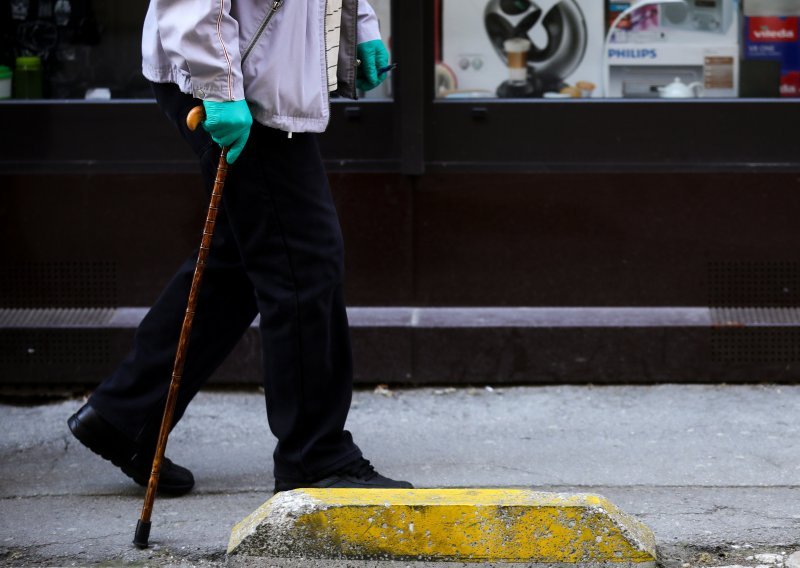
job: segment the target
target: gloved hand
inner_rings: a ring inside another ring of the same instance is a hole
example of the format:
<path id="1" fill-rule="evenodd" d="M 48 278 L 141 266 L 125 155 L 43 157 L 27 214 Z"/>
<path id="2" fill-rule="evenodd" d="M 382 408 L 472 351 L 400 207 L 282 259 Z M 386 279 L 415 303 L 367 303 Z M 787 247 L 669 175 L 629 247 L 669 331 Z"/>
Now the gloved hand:
<path id="1" fill-rule="evenodd" d="M 380 85 L 386 79 L 386 74 L 378 74 L 379 69 L 389 64 L 389 55 L 381 39 L 377 39 L 361 43 L 357 45 L 357 56 L 360 61 L 360 65 L 358 66 L 356 83 L 358 88 L 364 91 L 368 91 Z"/>
<path id="2" fill-rule="evenodd" d="M 236 160 L 242 151 L 248 139 L 253 120 L 248 106 L 245 100 L 220 102 L 203 101 L 206 116 L 206 120 L 202 123 L 203 128 L 210 133 L 213 140 L 219 145 L 228 147 L 227 160 L 231 165 Z"/>

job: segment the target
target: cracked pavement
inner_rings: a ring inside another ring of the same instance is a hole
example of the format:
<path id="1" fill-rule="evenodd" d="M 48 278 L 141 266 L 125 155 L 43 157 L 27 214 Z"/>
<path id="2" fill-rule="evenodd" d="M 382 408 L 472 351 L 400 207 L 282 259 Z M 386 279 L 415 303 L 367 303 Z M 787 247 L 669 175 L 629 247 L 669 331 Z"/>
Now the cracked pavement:
<path id="1" fill-rule="evenodd" d="M 765 565 L 754 557 L 760 553 L 790 554 L 800 548 L 800 453 L 798 445 L 800 386 L 661 385 L 600 387 L 582 386 L 390 390 L 356 392 L 348 426 L 366 455 L 383 474 L 413 481 L 418 486 L 517 486 L 556 491 L 600 493 L 654 529 L 663 566 L 678 568 L 700 566 Z M 196 490 L 182 498 L 156 498 L 150 550 L 138 551 L 130 544 L 145 492 L 114 467 L 73 440 L 65 421 L 82 403 L 75 400 L 37 406 L 1 405 L 0 425 L 0 566 L 122 564 L 157 566 L 223 565 L 230 528 L 272 495 L 271 453 L 275 443 L 267 429 L 263 395 L 256 390 L 200 393 L 170 438 L 167 455 L 195 472 Z"/>

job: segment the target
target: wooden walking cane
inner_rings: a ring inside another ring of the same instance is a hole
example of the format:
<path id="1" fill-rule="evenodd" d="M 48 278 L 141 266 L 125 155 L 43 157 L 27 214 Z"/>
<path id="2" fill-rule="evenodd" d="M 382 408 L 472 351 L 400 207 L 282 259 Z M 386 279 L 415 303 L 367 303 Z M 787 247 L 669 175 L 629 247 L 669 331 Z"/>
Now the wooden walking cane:
<path id="1" fill-rule="evenodd" d="M 228 168 L 226 157 L 228 148 L 223 146 L 221 154 L 206 219 L 201 243 L 190 290 L 187 307 L 180 334 L 173 370 L 150 477 L 140 518 L 137 524 L 133 544 L 138 548 L 147 548 L 151 524 L 150 519 L 169 433 L 171 427 L 192 326 L 197 302 L 197 297 L 212 240 L 217 214 Z M 203 106 L 196 106 L 187 115 L 187 125 L 193 132 L 205 118 Z"/>

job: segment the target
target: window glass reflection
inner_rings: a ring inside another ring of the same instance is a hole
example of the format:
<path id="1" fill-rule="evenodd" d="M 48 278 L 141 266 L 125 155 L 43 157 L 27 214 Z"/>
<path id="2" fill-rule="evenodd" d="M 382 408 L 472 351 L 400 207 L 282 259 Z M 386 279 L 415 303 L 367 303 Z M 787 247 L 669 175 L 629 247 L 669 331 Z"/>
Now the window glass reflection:
<path id="1" fill-rule="evenodd" d="M 140 35 L 148 0 L 128 0 L 121 2 L 110 0 L 7 0 L 0 9 L 0 32 L 2 39 L 0 64 L 13 72 L 13 86 L 11 97 L 24 99 L 41 98 L 71 99 L 151 98 L 150 89 L 141 74 Z M 0 68 L 0 83 L 4 73 Z"/>
<path id="2" fill-rule="evenodd" d="M 150 86 L 141 74 L 141 35 L 149 0 L 5 0 L 0 3 L 0 99 L 85 99 L 98 100 L 152 98 Z M 369 0 L 379 17 L 383 40 L 391 52 L 390 0 Z M 359 95 L 369 99 L 391 98 L 391 81 L 387 80 L 376 89 Z"/>
<path id="3" fill-rule="evenodd" d="M 382 39 L 390 55 L 390 62 L 394 61 L 392 54 L 391 19 L 390 14 L 391 0 L 369 0 L 369 3 L 373 8 L 379 20 Z M 391 76 L 388 76 L 384 82 L 376 88 L 367 92 L 359 92 L 359 98 L 372 100 L 377 99 L 392 99 L 392 83 Z"/>

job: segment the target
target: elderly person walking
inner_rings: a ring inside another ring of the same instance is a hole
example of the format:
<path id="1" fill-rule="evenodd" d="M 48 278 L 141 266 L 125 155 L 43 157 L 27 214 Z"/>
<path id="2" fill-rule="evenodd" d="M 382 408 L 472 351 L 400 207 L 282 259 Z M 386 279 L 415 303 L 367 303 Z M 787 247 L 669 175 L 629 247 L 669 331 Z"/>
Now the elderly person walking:
<path id="1" fill-rule="evenodd" d="M 259 314 L 268 423 L 278 442 L 274 454 L 275 492 L 304 487 L 412 487 L 408 482 L 392 480 L 377 473 L 344 428 L 353 392 L 350 337 L 343 293 L 343 241 L 315 134 L 327 129 L 332 92 L 355 99 L 357 89 L 370 90 L 385 78 L 379 71 L 388 64 L 388 55 L 380 37 L 377 18 L 366 0 L 151 0 L 143 31 L 143 74 L 151 81 L 158 105 L 197 154 L 207 190 L 211 193 L 220 146 L 228 146 L 229 174 L 202 286 L 174 420 L 178 421 L 193 397 Z M 68 421 L 72 433 L 91 450 L 109 460 L 140 485 L 147 484 L 196 256 L 196 250 L 170 281 L 137 329 L 132 351 Z M 189 470 L 165 459 L 161 470 L 159 491 L 180 495 L 192 489 L 195 480 Z M 192 132 L 184 124 L 189 109 L 202 103 L 207 117 L 202 129 Z"/>

